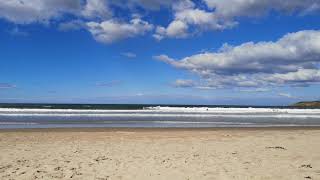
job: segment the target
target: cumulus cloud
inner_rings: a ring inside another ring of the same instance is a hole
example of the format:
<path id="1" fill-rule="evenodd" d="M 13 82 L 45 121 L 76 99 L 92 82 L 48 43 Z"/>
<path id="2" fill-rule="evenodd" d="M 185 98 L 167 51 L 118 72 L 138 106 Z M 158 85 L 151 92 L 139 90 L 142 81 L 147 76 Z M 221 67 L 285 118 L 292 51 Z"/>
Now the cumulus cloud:
<path id="1" fill-rule="evenodd" d="M 277 41 L 273 42 L 259 42 L 257 43 L 249 42 L 236 46 L 224 45 L 218 52 L 207 52 L 194 55 L 177 60 L 171 58 L 166 55 L 154 56 L 155 59 L 162 61 L 180 69 L 185 69 L 197 74 L 204 79 L 209 87 L 215 87 L 219 88 L 230 87 L 252 87 L 285 85 L 300 86 L 308 85 L 320 82 L 320 72 L 319 68 L 320 56 L 320 31 L 312 30 L 307 30 L 288 34 L 284 36 Z"/>
<path id="2" fill-rule="evenodd" d="M 312 84 L 316 84 L 316 83 L 320 82 L 320 70 L 318 69 L 298 69 L 298 70 L 294 72 L 290 72 L 283 74 L 278 73 L 270 75 L 271 76 L 265 77 L 264 76 L 264 80 L 271 82 L 275 84 L 290 84 L 294 86 L 304 86 Z"/>
<path id="3" fill-rule="evenodd" d="M 71 15 L 71 19 L 65 22 L 59 22 L 58 29 L 64 31 L 84 29 L 89 31 L 98 42 L 109 43 L 119 40 L 144 34 L 153 29 L 153 25 L 147 22 L 135 17 L 128 22 L 124 20 L 120 20 L 116 17 L 114 17 L 110 4 L 114 3 L 113 1 L 103 0 L 9 0 L 0 0 L 0 18 L 7 20 L 16 24 L 20 24 L 43 23 L 48 24 L 55 20 L 62 19 L 67 15 Z M 141 3 L 147 3 L 147 1 L 141 1 Z"/>
<path id="4" fill-rule="evenodd" d="M 177 20 L 172 22 L 171 22 L 169 26 L 166 28 L 159 26 L 158 26 L 156 30 L 156 34 L 155 34 L 152 36 L 158 40 L 164 39 L 162 38 L 164 37 L 168 37 L 183 38 L 188 36 L 187 29 L 188 31 L 188 27 L 187 24 L 182 21 Z"/>
<path id="5" fill-rule="evenodd" d="M 91 32 L 94 38 L 100 42 L 109 43 L 126 38 L 144 34 L 154 28 L 153 37 L 158 40 L 165 38 L 185 38 L 204 31 L 221 30 L 232 28 L 239 24 L 238 20 L 243 17 L 258 17 L 266 15 L 270 12 L 279 12 L 287 14 L 293 14 L 304 15 L 320 11 L 320 0 L 284 0 L 280 1 L 276 0 L 230 0 L 226 1 L 218 0 L 205 0 L 201 1 L 183 0 L 0 0 L 0 18 L 16 24 L 23 24 L 40 23 L 49 24 L 53 22 L 58 22 L 60 30 L 64 31 L 69 30 L 85 29 Z M 135 13 L 142 14 L 147 14 L 151 11 L 159 10 L 164 7 L 169 13 L 173 15 L 173 19 L 167 25 L 155 25 L 156 29 L 148 22 L 141 20 L 143 17 L 135 17 Z M 114 31 L 115 27 L 120 29 L 119 33 Z M 119 12 L 120 7 L 125 13 Z M 133 21 L 140 21 L 136 23 Z"/>
<path id="6" fill-rule="evenodd" d="M 280 0 L 282 1 L 276 0 L 231 0 L 226 1 L 216 0 L 204 0 L 207 5 L 210 9 L 215 9 L 216 13 L 224 17 L 232 18 L 242 16 L 252 17 L 256 17 L 264 15 L 271 11 L 271 10 L 276 11 L 288 13 L 303 13 L 316 11 L 320 9 L 320 1 L 316 0 Z"/>
<path id="7" fill-rule="evenodd" d="M 138 18 L 134 18 L 136 19 L 132 19 L 129 23 L 124 23 L 113 20 L 109 20 L 101 22 L 102 23 L 93 22 L 89 22 L 87 23 L 88 29 L 96 40 L 103 43 L 111 43 L 115 41 L 127 38 L 133 37 L 138 35 L 142 35 L 149 31 L 153 30 L 153 25 L 149 23 Z"/>
<path id="8" fill-rule="evenodd" d="M 198 30 L 211 29 L 224 29 L 234 25 L 229 23 L 223 24 L 219 23 L 214 12 L 210 12 L 197 8 L 195 4 L 190 0 L 185 0 L 183 1 L 178 1 L 174 3 L 172 8 L 174 12 L 174 20 L 166 27 L 158 26 L 156 31 L 154 35 L 153 35 L 156 39 L 160 40 L 166 37 L 173 38 L 184 38 L 192 34 L 190 31 L 190 26 L 195 26 Z M 224 23 L 228 21 L 222 22 Z"/>
<path id="9" fill-rule="evenodd" d="M 94 18 L 105 19 L 111 17 L 113 13 L 112 12 L 112 11 L 109 7 L 108 1 L 104 0 L 87 0 L 87 1 L 81 13 L 82 13 L 83 16 L 89 18 Z"/>
<path id="10" fill-rule="evenodd" d="M 43 23 L 48 23 L 52 20 L 56 19 L 68 14 L 72 15 L 78 18 L 82 18 L 93 19 L 95 18 L 100 19 L 104 19 L 108 18 L 112 16 L 112 11 L 109 7 L 108 1 L 106 0 L 43 0 L 0 0 L 0 18 L 2 18 L 15 23 L 18 24 Z"/>
<path id="11" fill-rule="evenodd" d="M 160 40 L 166 37 L 175 38 L 187 37 L 187 35 L 191 35 L 200 32 L 210 30 L 222 30 L 232 28 L 240 23 L 236 20 L 242 17 L 260 17 L 268 14 L 269 12 L 274 11 L 287 14 L 294 14 L 305 15 L 314 12 L 320 11 L 320 0 L 307 0 L 303 1 L 299 0 L 285 0 L 281 1 L 275 0 L 230 0 L 226 1 L 218 0 L 204 0 L 206 7 L 201 9 L 200 6 L 196 6 L 191 0 L 182 0 L 180 1 L 176 1 L 172 6 L 174 18 L 170 24 L 166 27 L 159 26 L 157 32 L 153 35 L 156 39 Z"/>
<path id="12" fill-rule="evenodd" d="M 0 0 L 0 17 L 9 21 L 19 24 L 27 24 L 37 22 L 42 23 L 46 23 L 52 19 L 61 17 L 62 14 L 67 13 L 74 14 L 81 10 L 81 0 Z"/>
<path id="13" fill-rule="evenodd" d="M 117 6 L 122 6 L 127 9 L 133 6 L 142 7 L 149 10 L 158 9 L 162 6 L 168 7 L 174 0 L 168 0 L 164 1 L 160 0 L 0 0 L 0 17 L 14 23 L 19 24 L 42 23 L 47 23 L 51 20 L 56 19 L 68 14 L 75 16 L 75 18 L 98 19 L 104 20 L 109 19 L 113 16 L 113 9 L 110 7 Z"/>

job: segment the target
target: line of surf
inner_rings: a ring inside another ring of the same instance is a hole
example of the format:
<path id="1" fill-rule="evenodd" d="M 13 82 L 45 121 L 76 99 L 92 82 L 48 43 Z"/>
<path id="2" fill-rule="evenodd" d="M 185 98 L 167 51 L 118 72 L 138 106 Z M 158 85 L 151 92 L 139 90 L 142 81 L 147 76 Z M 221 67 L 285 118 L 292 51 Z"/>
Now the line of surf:
<path id="1" fill-rule="evenodd" d="M 0 108 L 0 114 L 12 113 L 16 112 L 17 113 L 35 113 L 33 114 L 40 113 L 96 113 L 163 113 L 193 113 L 216 113 L 235 114 L 235 113 L 239 114 L 244 113 L 244 114 L 253 113 L 266 113 L 301 114 L 320 114 L 320 109 L 287 109 L 265 108 L 220 108 L 192 107 L 194 108 L 186 107 L 147 107 L 141 110 L 89 110 L 67 109 L 30 109 L 8 108 Z"/>
<path id="2" fill-rule="evenodd" d="M 32 114 L 16 113 L 14 114 L 0 114 L 0 118 L 2 116 L 20 117 L 24 116 L 25 117 L 38 117 L 36 116 L 45 117 L 80 117 L 78 116 L 87 117 L 222 117 L 243 118 L 251 117 L 264 118 L 271 117 L 274 118 L 319 118 L 320 121 L 320 114 L 163 114 L 159 113 L 145 114 L 125 113 L 117 114 L 73 114 L 69 113 L 63 114 L 47 114 L 49 113 L 43 114 L 36 113 Z"/>

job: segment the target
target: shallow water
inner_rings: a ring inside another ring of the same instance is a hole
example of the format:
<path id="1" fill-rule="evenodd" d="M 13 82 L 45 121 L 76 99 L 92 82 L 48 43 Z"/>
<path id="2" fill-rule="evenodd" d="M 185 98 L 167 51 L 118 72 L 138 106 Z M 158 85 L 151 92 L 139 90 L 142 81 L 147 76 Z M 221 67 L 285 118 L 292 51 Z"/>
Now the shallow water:
<path id="1" fill-rule="evenodd" d="M 263 108 L 214 108 L 196 107 L 192 108 L 176 107 L 150 107 L 150 108 L 131 110 L 117 110 L 65 109 L 30 109 L 8 108 L 0 108 L 0 129 L 21 128 L 61 128 L 84 127 L 152 127 L 156 128 L 173 127 L 185 128 L 196 127 L 267 127 L 290 126 L 320 126 L 320 110 L 316 109 L 285 109 Z"/>

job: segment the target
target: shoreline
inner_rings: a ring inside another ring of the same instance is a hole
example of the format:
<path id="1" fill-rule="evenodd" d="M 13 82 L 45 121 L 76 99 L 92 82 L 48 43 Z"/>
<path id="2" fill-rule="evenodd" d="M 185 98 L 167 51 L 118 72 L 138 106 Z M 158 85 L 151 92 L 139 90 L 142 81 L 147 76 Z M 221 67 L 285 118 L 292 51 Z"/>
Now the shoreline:
<path id="1" fill-rule="evenodd" d="M 66 128 L 27 128 L 5 129 L 0 129 L 0 133 L 11 132 L 116 132 L 120 131 L 131 132 L 155 132 L 178 131 L 226 131 L 230 130 L 235 131 L 276 131 L 280 130 L 282 131 L 305 130 L 320 130 L 320 126 L 284 126 L 280 127 L 207 127 L 201 128 L 203 127 L 189 128 L 190 127 L 184 128 L 175 128 L 177 127 L 169 128 L 148 128 L 150 127 L 142 128 L 131 128 L 125 127 L 121 128 L 97 128 L 95 127 L 91 128 L 86 127 Z"/>

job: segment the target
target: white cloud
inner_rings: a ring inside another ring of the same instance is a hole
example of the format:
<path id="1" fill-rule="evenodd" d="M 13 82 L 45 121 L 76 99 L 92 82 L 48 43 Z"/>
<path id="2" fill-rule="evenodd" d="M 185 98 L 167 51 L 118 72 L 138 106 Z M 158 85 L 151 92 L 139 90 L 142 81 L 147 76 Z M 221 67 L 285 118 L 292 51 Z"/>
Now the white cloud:
<path id="1" fill-rule="evenodd" d="M 281 84 L 291 84 L 296 86 L 303 85 L 307 85 L 320 82 L 320 70 L 318 69 L 299 69 L 296 71 L 283 74 L 276 73 L 264 78 L 264 80 L 274 83 Z"/>
<path id="2" fill-rule="evenodd" d="M 82 18 L 82 17 L 90 19 L 94 18 L 103 19 L 108 18 L 112 16 L 112 12 L 106 0 L 43 0 L 0 0 L 0 17 L 17 24 L 43 23 L 48 23 L 52 20 L 57 19 L 67 14 L 71 14 L 78 18 Z"/>
<path id="3" fill-rule="evenodd" d="M 128 23 L 124 18 L 115 17 L 112 10 L 112 5 L 116 4 L 115 1 L 109 0 L 8 0 L 0 0 L 0 18 L 7 20 L 16 24 L 23 24 L 40 23 L 49 24 L 52 22 L 59 22 L 58 29 L 64 31 L 84 29 L 89 31 L 97 41 L 105 43 L 111 43 L 123 39 L 145 34 L 147 32 L 153 30 L 153 25 L 132 14 L 128 9 L 129 15 L 133 17 Z M 140 0 L 134 3 L 142 5 L 145 4 L 150 7 L 153 3 L 160 5 L 162 5 L 161 1 L 154 2 L 152 1 Z M 69 15 L 70 20 L 66 21 L 62 21 L 64 16 Z"/>
<path id="4" fill-rule="evenodd" d="M 201 90 L 214 90 L 218 88 L 206 86 L 197 86 L 194 88 Z"/>
<path id="5" fill-rule="evenodd" d="M 112 43 L 112 42 L 127 38 L 133 37 L 138 35 L 142 35 L 149 31 L 153 30 L 153 25 L 147 22 L 137 18 L 133 19 L 128 23 L 125 23 L 119 22 L 115 20 L 110 20 L 104 21 L 100 23 L 94 22 L 89 22 L 87 23 L 88 29 L 96 40 L 103 43 Z"/>
<path id="6" fill-rule="evenodd" d="M 174 87 L 179 87 L 184 88 L 189 87 L 193 87 L 195 86 L 195 82 L 192 80 L 187 80 L 180 79 L 176 80 L 173 84 Z"/>
<path id="7" fill-rule="evenodd" d="M 162 38 L 167 37 L 183 38 L 188 36 L 188 25 L 186 24 L 182 21 L 176 20 L 177 21 L 172 21 L 167 28 L 166 28 L 159 26 L 158 26 L 156 30 L 156 34 L 155 34 L 152 36 L 158 40 L 164 39 Z"/>
<path id="8" fill-rule="evenodd" d="M 77 13 L 81 8 L 81 0 L 0 0 L 0 17 L 7 20 L 18 24 L 41 23 L 46 23 L 52 19 L 61 17 L 62 13 L 71 13 L 69 14 Z"/>
<path id="9" fill-rule="evenodd" d="M 291 85 L 293 86 L 308 85 L 320 82 L 320 72 L 319 68 L 320 56 L 320 31 L 310 30 L 287 34 L 275 42 L 260 42 L 256 43 L 250 42 L 235 46 L 224 45 L 219 51 L 210 53 L 208 52 L 198 54 L 178 60 L 176 60 L 165 55 L 155 56 L 154 58 L 167 63 L 177 68 L 184 69 L 197 74 L 206 81 L 208 86 L 221 88 L 224 87 L 255 87 L 273 85 Z"/>
<path id="10" fill-rule="evenodd" d="M 69 31 L 82 29 L 86 29 L 86 25 L 84 21 L 78 20 L 71 20 L 73 21 L 64 22 L 59 24 L 58 29 L 61 31 Z"/>
<path id="11" fill-rule="evenodd" d="M 203 30 L 208 30 L 206 29 L 213 30 L 221 30 L 233 27 L 234 26 L 238 24 L 236 22 L 228 21 L 229 20 L 223 18 L 216 15 L 215 12 L 208 12 L 204 10 L 198 9 L 185 9 L 181 11 L 180 11 L 175 14 L 176 19 L 184 22 L 190 26 L 190 25 L 197 26 L 198 29 Z"/>
<path id="12" fill-rule="evenodd" d="M 131 52 L 125 52 L 120 55 L 127 57 L 128 58 L 135 58 L 137 55 Z"/>
<path id="13" fill-rule="evenodd" d="M 302 13 L 315 11 L 320 10 L 320 0 L 280 0 L 282 1 L 276 0 L 230 0 L 226 1 L 216 0 L 204 0 L 208 7 L 215 10 L 218 15 L 229 18 L 233 18 L 241 16 L 252 17 L 256 17 L 261 16 L 267 14 L 270 10 L 288 13 Z"/>
<path id="14" fill-rule="evenodd" d="M 271 90 L 267 88 L 252 88 L 250 89 L 240 89 L 237 91 L 244 92 L 267 92 Z"/>
<path id="15" fill-rule="evenodd" d="M 151 11 L 159 10 L 165 8 L 173 15 L 173 19 L 166 25 L 157 25 L 153 37 L 159 40 L 166 38 L 185 38 L 204 31 L 221 30 L 235 27 L 239 23 L 238 19 L 242 17 L 257 17 L 266 15 L 270 12 L 283 12 L 287 14 L 293 14 L 304 15 L 320 11 L 320 0 L 284 0 L 280 1 L 276 0 L 230 0 L 226 1 L 218 0 L 205 0 L 201 2 L 189 0 L 0 0 L 0 18 L 16 24 L 25 24 L 38 23 L 49 24 L 53 22 L 59 22 L 59 30 L 67 30 L 86 29 L 90 31 L 98 41 L 108 43 L 142 34 L 147 31 L 151 31 L 151 24 L 145 21 L 141 21 L 142 17 L 136 17 L 135 14 L 147 14 Z M 126 13 L 114 13 L 119 7 Z M 121 28 L 118 33 L 114 32 L 114 27 Z M 134 23 L 135 19 L 141 22 Z M 128 17 L 132 17 L 131 23 Z M 103 27 L 108 26 L 108 29 Z M 138 32 L 134 29 L 139 29 Z M 111 30 L 108 30 L 110 26 Z"/>
<path id="16" fill-rule="evenodd" d="M 112 11 L 109 7 L 108 3 L 107 2 L 109 1 L 103 0 L 87 0 L 87 2 L 84 7 L 82 11 L 82 15 L 85 17 L 90 18 L 95 18 L 104 19 L 108 18 L 112 16 Z"/>
<path id="17" fill-rule="evenodd" d="M 279 93 L 278 95 L 282 97 L 291 98 L 295 98 L 297 97 L 293 96 L 289 93 Z"/>
<path id="18" fill-rule="evenodd" d="M 146 94 L 142 93 L 139 93 L 135 94 L 135 96 L 144 96 Z"/>
<path id="19" fill-rule="evenodd" d="M 162 31 L 157 31 L 154 36 L 158 40 L 166 37 L 173 38 L 181 38 L 180 33 L 177 33 L 172 34 L 166 33 L 175 21 L 185 25 L 182 30 L 180 27 L 180 32 L 183 30 L 184 37 L 204 31 L 213 30 L 222 30 L 232 28 L 239 24 L 236 19 L 243 17 L 258 17 L 266 15 L 272 11 L 281 12 L 288 14 L 292 13 L 302 15 L 320 11 L 320 0 L 285 0 L 281 1 L 277 0 L 230 0 L 226 1 L 218 0 L 204 0 L 207 7 L 205 8 L 200 8 L 200 6 L 196 6 L 191 0 L 182 0 L 180 1 L 176 1 L 172 6 L 174 18 L 170 24 L 166 27 L 161 27 Z"/>
<path id="20" fill-rule="evenodd" d="M 173 87 L 178 88 L 192 88 L 202 90 L 214 90 L 217 88 L 213 87 L 212 87 L 201 84 L 189 79 L 177 79 L 172 85 Z"/>
<path id="21" fill-rule="evenodd" d="M 166 37 L 173 38 L 177 38 L 186 37 L 190 35 L 195 33 L 189 31 L 193 27 L 199 32 L 207 30 L 221 30 L 225 29 L 230 28 L 236 25 L 237 23 L 219 17 L 212 11 L 208 11 L 201 9 L 197 8 L 193 2 L 188 0 L 183 1 L 179 1 L 173 5 L 174 15 L 174 19 L 166 28 L 159 26 L 160 31 L 156 31 L 154 37 L 159 40 L 160 40 Z"/>

